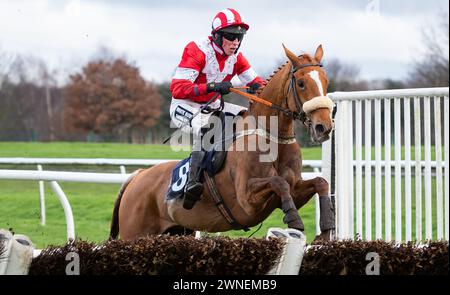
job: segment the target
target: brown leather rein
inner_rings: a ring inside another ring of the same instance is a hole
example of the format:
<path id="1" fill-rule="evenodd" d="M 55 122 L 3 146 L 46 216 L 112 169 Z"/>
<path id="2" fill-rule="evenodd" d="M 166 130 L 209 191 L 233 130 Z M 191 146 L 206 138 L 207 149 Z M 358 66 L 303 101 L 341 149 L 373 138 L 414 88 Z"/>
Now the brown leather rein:
<path id="1" fill-rule="evenodd" d="M 286 107 L 288 104 L 288 97 L 291 91 L 293 92 L 295 105 L 296 105 L 297 111 L 292 111 L 289 109 L 265 99 L 237 89 L 238 88 L 230 88 L 230 91 L 246 98 L 253 101 L 267 106 L 273 109 L 275 109 L 296 120 L 301 121 L 304 125 L 308 126 L 309 122 L 308 118 L 306 114 L 303 110 L 301 101 L 297 91 L 296 84 L 295 72 L 302 68 L 311 67 L 323 67 L 322 63 L 307 63 L 309 64 L 304 64 L 297 67 L 292 66 L 290 73 L 290 80 L 288 88 L 288 92 L 286 96 Z"/>

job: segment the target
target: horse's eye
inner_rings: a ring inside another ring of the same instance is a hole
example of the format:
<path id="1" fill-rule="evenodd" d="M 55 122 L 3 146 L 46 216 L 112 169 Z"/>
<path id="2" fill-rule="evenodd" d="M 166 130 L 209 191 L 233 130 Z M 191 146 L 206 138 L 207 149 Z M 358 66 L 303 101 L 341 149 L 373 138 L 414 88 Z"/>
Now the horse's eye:
<path id="1" fill-rule="evenodd" d="M 305 89 L 305 85 L 303 81 L 304 80 L 298 80 L 297 83 L 299 87 L 303 90 Z"/>

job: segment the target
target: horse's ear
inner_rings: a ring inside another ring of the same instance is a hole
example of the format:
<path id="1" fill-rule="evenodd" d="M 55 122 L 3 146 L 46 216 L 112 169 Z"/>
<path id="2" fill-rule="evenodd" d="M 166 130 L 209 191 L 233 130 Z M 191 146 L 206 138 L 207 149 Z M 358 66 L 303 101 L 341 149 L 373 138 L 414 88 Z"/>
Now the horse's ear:
<path id="1" fill-rule="evenodd" d="M 283 45 L 285 44 L 282 44 L 283 48 L 284 48 L 285 52 L 286 55 L 293 65 L 296 65 L 298 62 L 298 57 L 288 49 Z"/>
<path id="2" fill-rule="evenodd" d="M 319 45 L 317 49 L 316 48 L 315 57 L 316 61 L 320 63 L 322 59 L 323 55 L 323 50 L 322 45 Z"/>

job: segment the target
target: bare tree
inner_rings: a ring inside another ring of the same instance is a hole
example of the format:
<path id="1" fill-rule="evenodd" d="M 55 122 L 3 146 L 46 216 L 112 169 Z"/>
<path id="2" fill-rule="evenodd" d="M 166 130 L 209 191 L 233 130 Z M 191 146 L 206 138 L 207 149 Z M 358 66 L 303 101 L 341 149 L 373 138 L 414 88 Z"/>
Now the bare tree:
<path id="1" fill-rule="evenodd" d="M 436 26 L 430 25 L 423 28 L 422 33 L 423 44 L 425 44 L 425 51 L 419 55 L 413 65 L 413 68 L 410 74 L 409 83 L 414 87 L 430 87 L 449 86 L 449 20 L 448 12 L 439 14 L 438 18 L 439 22 Z"/>
<path id="2" fill-rule="evenodd" d="M 48 81 L 54 81 L 53 75 L 44 61 L 33 56 L 24 56 L 16 54 L 7 54 L 1 53 L 0 59 L 0 140 L 55 140 L 54 130 L 57 125 L 54 121 L 59 115 L 54 115 L 59 113 L 51 103 L 50 98 L 55 98 L 60 97 L 60 90 L 53 84 Z"/>
<path id="3" fill-rule="evenodd" d="M 348 91 L 367 90 L 368 88 L 368 82 L 359 78 L 360 70 L 356 65 L 343 62 L 338 59 L 331 59 L 325 62 L 324 67 L 326 71 L 327 75 L 329 79 L 329 83 L 328 92 L 341 91 Z"/>
<path id="4" fill-rule="evenodd" d="M 14 55 L 8 52 L 4 51 L 2 51 L 0 46 L 0 92 L 2 87 L 3 83 L 9 79 L 11 74 L 11 69 L 14 59 Z"/>
<path id="5" fill-rule="evenodd" d="M 45 102 L 47 114 L 49 129 L 49 137 L 50 141 L 55 141 L 55 119 L 53 113 L 53 108 L 51 92 L 51 88 L 53 88 L 56 86 L 56 82 L 54 76 L 55 73 L 52 74 L 45 63 L 41 59 L 38 63 L 39 78 L 45 90 Z"/>

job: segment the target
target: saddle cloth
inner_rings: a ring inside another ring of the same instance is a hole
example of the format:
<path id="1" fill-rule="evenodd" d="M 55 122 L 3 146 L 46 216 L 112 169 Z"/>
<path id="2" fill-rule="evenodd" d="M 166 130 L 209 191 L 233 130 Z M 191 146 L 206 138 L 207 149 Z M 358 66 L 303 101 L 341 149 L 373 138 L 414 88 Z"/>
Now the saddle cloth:
<path id="1" fill-rule="evenodd" d="M 180 161 L 175 167 L 172 172 L 172 177 L 167 194 L 165 199 L 170 200 L 184 197 L 184 188 L 187 182 L 189 173 L 190 167 L 189 163 L 190 157 Z"/>
<path id="2" fill-rule="evenodd" d="M 172 178 L 168 190 L 166 194 L 166 200 L 169 200 L 181 198 L 184 196 L 184 189 L 187 183 L 190 166 L 190 157 L 182 160 L 175 166 L 172 172 Z M 203 175 L 203 171 L 206 171 L 211 177 L 218 173 L 223 166 L 226 156 L 226 151 L 219 151 L 213 150 L 207 152 L 203 160 L 202 167 L 202 171 L 201 175 Z"/>

